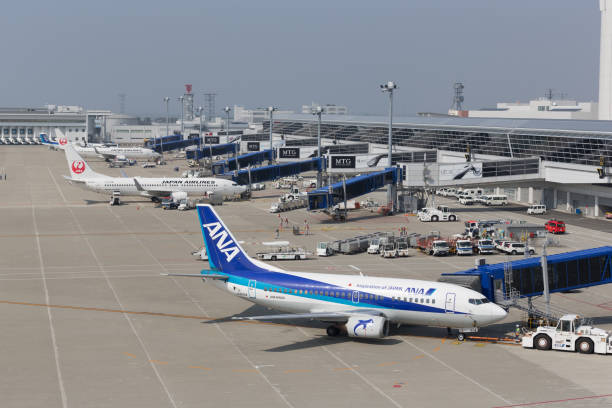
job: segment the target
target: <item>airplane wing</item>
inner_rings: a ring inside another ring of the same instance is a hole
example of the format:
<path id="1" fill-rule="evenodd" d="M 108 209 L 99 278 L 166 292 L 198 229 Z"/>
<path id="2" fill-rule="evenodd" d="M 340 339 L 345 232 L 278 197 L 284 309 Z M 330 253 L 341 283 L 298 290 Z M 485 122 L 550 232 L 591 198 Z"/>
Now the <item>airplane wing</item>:
<path id="1" fill-rule="evenodd" d="M 117 158 L 117 155 L 112 153 L 101 153 L 98 149 L 98 148 L 94 146 L 94 151 L 101 157 L 106 160 L 109 160 Z"/>
<path id="2" fill-rule="evenodd" d="M 357 315 L 364 316 L 364 315 L 371 316 L 380 316 L 383 314 L 379 311 L 374 309 L 354 309 L 356 310 L 344 311 L 336 311 L 324 312 L 326 311 L 308 313 L 290 314 L 265 315 L 257 316 L 243 316 L 232 317 L 233 320 L 280 320 L 303 319 L 315 320 L 334 321 L 346 321 L 349 317 Z"/>
<path id="3" fill-rule="evenodd" d="M 136 188 L 139 191 L 153 197 L 161 197 L 170 195 L 173 191 L 174 190 L 149 190 L 144 188 L 137 178 L 133 178 Z"/>

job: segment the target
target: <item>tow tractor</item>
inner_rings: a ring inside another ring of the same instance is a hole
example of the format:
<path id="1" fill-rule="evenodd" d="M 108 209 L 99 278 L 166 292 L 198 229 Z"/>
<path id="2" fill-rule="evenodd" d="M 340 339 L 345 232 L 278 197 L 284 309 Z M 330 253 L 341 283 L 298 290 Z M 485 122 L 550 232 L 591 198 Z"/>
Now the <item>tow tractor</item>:
<path id="1" fill-rule="evenodd" d="M 579 317 L 576 315 L 568 314 L 561 317 L 556 327 L 550 326 L 540 326 L 534 331 L 527 332 L 522 338 L 522 346 L 526 348 L 536 348 L 539 350 L 547 350 L 578 351 L 584 354 L 612 354 L 612 334 L 604 330 L 586 325 L 581 325 Z"/>

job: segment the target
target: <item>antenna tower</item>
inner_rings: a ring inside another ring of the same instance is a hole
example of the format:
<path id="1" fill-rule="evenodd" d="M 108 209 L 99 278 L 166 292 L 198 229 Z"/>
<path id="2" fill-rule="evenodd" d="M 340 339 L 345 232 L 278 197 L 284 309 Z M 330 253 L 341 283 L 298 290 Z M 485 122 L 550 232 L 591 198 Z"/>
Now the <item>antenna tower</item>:
<path id="1" fill-rule="evenodd" d="M 453 103 L 451 109 L 459 111 L 463 110 L 462 102 L 463 103 L 464 102 L 464 98 L 463 93 L 464 87 L 463 83 L 459 82 L 453 84 L 454 92 Z"/>

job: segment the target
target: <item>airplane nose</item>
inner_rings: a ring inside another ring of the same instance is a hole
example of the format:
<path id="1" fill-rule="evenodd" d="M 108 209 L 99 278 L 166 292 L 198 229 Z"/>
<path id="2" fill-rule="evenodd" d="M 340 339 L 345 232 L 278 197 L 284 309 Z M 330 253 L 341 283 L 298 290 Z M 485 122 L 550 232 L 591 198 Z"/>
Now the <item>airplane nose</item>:
<path id="1" fill-rule="evenodd" d="M 491 304 L 491 315 L 494 320 L 492 321 L 499 321 L 505 318 L 508 314 L 506 310 L 505 310 L 501 307 L 495 304 Z"/>

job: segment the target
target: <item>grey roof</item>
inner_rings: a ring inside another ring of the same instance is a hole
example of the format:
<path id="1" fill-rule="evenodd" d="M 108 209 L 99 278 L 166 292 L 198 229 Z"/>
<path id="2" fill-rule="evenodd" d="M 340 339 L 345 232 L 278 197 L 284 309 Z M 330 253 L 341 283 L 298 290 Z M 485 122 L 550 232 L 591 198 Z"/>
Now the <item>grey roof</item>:
<path id="1" fill-rule="evenodd" d="M 419 127 L 442 127 L 494 129 L 502 129 L 507 132 L 522 130 L 537 131 L 549 133 L 569 132 L 576 133 L 601 133 L 612 136 L 612 121 L 596 120 L 535 119 L 478 118 L 444 117 L 422 117 L 393 117 L 393 123 L 394 127 L 414 126 Z M 388 116 L 346 115 L 322 115 L 322 122 L 334 124 L 361 125 L 379 125 L 388 126 Z M 308 121 L 316 121 L 316 116 L 308 114 L 279 114 L 273 118 L 279 120 Z"/>

